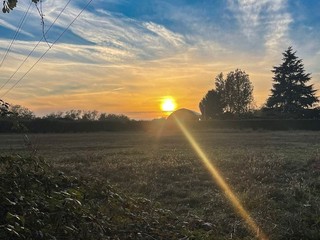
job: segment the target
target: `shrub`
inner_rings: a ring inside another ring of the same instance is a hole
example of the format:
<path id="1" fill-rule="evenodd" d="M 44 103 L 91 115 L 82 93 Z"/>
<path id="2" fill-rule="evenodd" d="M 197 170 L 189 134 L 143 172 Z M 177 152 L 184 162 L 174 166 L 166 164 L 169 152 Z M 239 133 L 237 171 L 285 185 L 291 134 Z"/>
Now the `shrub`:
<path id="1" fill-rule="evenodd" d="M 55 170 L 42 159 L 37 157 L 25 157 L 0 156 L 0 239 L 130 239 L 176 239 L 192 237 L 194 233 L 201 234 L 208 230 L 201 220 L 194 218 L 184 219 L 183 222 L 170 211 L 154 207 L 153 203 L 146 199 L 134 199 L 118 194 L 110 185 L 93 180 L 87 181 L 67 176 L 63 173 Z"/>

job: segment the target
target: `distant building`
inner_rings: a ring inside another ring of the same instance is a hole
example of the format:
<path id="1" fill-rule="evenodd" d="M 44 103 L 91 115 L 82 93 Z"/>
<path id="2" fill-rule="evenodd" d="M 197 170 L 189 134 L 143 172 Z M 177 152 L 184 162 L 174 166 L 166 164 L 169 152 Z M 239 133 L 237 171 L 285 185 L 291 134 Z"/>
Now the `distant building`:
<path id="1" fill-rule="evenodd" d="M 184 108 L 177 110 L 172 113 L 168 116 L 167 121 L 172 122 L 176 121 L 175 120 L 175 118 L 180 120 L 182 122 L 195 122 L 200 120 L 201 114 L 194 111 L 187 109 Z"/>

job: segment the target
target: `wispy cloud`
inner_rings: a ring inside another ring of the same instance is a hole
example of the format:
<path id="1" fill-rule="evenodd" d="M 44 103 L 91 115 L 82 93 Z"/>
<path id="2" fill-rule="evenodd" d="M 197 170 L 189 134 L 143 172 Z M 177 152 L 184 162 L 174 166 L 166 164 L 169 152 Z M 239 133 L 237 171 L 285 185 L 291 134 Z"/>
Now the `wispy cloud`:
<path id="1" fill-rule="evenodd" d="M 18 27 L 15 26 L 4 20 L 0 19 L 0 26 L 4 26 L 3 27 L 11 30 L 15 32 L 18 30 Z M 24 30 L 19 30 L 19 33 L 22 34 L 32 37 L 35 37 L 32 34 Z"/>
<path id="2" fill-rule="evenodd" d="M 289 33 L 290 28 L 290 23 L 292 23 L 293 19 L 287 9 L 287 0 L 229 0 L 229 7 L 235 14 L 242 30 L 243 35 L 245 36 L 250 43 L 255 43 L 260 42 L 264 44 L 265 48 L 269 54 L 277 54 L 290 44 Z"/>
<path id="3" fill-rule="evenodd" d="M 44 112 L 74 108 L 131 113 L 150 113 L 151 119 L 163 95 L 173 95 L 182 107 L 188 107 L 197 110 L 199 101 L 207 91 L 213 87 L 213 79 L 219 73 L 241 68 L 249 74 L 255 87 L 255 94 L 258 105 L 264 102 L 272 83 L 272 74 L 270 70 L 281 58 L 281 52 L 295 41 L 290 34 L 296 16 L 288 7 L 288 0 L 262 0 L 192 1 L 140 1 L 134 4 L 152 4 L 155 14 L 143 13 L 143 7 L 134 13 L 119 10 L 132 3 L 126 0 L 97 0 L 87 9 L 28 76 L 8 96 L 10 101 L 27 106 L 39 112 Z M 33 9 L 23 30 L 25 34 L 17 40 L 1 70 L 0 84 L 8 78 L 42 36 L 41 22 L 38 13 Z M 84 1 L 74 0 L 67 8 L 46 37 L 52 43 L 80 11 Z M 299 55 L 305 59 L 316 79 L 319 75 L 319 45 L 310 35 L 305 43 L 298 45 L 303 51 L 298 51 Z M 44 1 L 43 8 L 45 16 L 45 30 L 52 23 L 66 3 L 64 0 Z M 22 0 L 12 14 L 1 15 L 0 25 L 11 30 L 17 29 L 13 24 L 23 13 L 28 4 Z M 48 47 L 46 43 L 41 43 L 26 64 L 5 89 L 18 80 Z M 0 57 L 10 40 L 10 36 L 0 35 Z M 107 7 L 117 6 L 112 10 Z M 139 13 L 140 17 L 133 17 Z"/>

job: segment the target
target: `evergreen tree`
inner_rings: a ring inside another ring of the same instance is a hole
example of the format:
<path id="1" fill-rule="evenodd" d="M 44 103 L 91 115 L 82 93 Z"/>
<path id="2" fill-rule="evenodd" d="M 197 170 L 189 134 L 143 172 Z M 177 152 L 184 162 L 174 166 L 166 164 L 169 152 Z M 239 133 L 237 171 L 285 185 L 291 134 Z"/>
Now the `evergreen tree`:
<path id="1" fill-rule="evenodd" d="M 279 66 L 274 66 L 272 72 L 274 73 L 273 82 L 273 89 L 271 89 L 272 94 L 267 101 L 266 107 L 273 109 L 279 110 L 285 113 L 298 113 L 307 108 L 311 107 L 315 103 L 319 101 L 315 95 L 316 90 L 313 89 L 313 85 L 306 85 L 311 78 L 309 73 L 305 73 L 304 66 L 301 59 L 296 56 L 296 52 L 293 52 L 292 47 L 289 47 L 283 54 L 283 63 Z"/>

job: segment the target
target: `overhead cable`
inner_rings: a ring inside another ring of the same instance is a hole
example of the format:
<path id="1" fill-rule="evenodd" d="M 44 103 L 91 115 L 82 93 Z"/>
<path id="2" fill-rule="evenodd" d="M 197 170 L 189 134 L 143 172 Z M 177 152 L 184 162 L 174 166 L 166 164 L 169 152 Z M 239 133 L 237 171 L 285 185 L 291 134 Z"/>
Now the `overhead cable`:
<path id="1" fill-rule="evenodd" d="M 37 65 L 40 61 L 49 51 L 60 39 L 70 27 L 78 18 L 83 12 L 91 3 L 94 0 L 89 0 L 85 6 L 71 22 L 65 29 L 51 45 L 39 58 L 29 69 L 17 82 L 2 95 L 1 96 L 2 99 L 5 96 L 24 79 L 27 74 Z"/>

